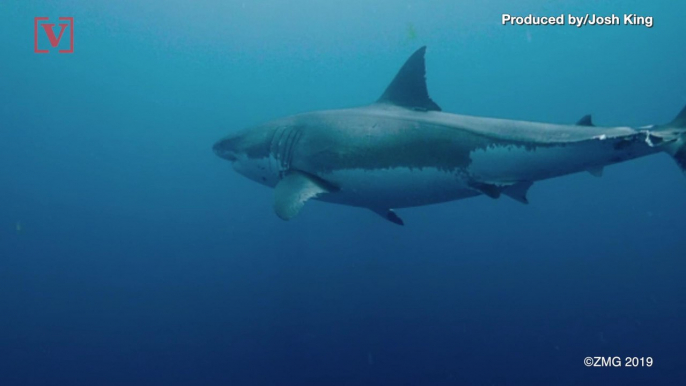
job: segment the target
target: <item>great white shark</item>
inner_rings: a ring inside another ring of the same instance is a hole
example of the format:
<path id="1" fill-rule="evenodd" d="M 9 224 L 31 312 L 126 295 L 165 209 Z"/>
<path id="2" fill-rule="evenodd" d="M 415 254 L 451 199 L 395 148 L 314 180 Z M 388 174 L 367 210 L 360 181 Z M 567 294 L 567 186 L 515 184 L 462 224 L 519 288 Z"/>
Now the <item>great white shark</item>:
<path id="1" fill-rule="evenodd" d="M 394 209 L 427 205 L 483 195 L 496 199 L 503 195 L 527 204 L 527 192 L 534 182 L 584 171 L 600 176 L 605 166 L 662 152 L 671 154 L 686 174 L 686 106 L 671 123 L 638 127 L 598 127 L 586 116 L 573 125 L 510 120 L 445 113 L 428 95 L 425 74 L 425 47 L 421 47 L 407 60 L 380 98 L 372 105 L 348 109 L 309 112 L 278 119 L 223 138 L 212 148 L 218 156 L 230 161 L 237 172 L 257 182 L 274 188 L 274 210 L 284 221 L 295 217 L 310 199 L 370 209 L 396 224 L 404 224 Z"/>

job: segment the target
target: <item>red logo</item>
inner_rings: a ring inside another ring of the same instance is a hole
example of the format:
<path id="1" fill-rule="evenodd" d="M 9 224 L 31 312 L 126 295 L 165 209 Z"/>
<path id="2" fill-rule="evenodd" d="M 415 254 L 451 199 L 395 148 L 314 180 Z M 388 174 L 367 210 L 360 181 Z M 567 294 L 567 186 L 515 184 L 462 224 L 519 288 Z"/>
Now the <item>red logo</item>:
<path id="1" fill-rule="evenodd" d="M 49 23 L 49 17 L 34 17 L 34 51 L 37 53 L 50 53 L 49 49 L 45 49 L 47 45 L 45 41 L 47 40 L 52 48 L 61 48 L 57 51 L 60 53 L 74 53 L 74 31 L 73 27 L 74 21 L 73 17 L 59 17 L 59 22 L 56 29 L 55 27 L 55 23 Z M 68 46 L 64 39 L 66 29 L 68 30 L 69 40 Z M 41 45 L 44 49 L 39 49 L 39 40 L 41 41 Z M 42 27 L 39 31 L 39 26 Z M 39 35 L 42 37 L 39 39 Z"/>

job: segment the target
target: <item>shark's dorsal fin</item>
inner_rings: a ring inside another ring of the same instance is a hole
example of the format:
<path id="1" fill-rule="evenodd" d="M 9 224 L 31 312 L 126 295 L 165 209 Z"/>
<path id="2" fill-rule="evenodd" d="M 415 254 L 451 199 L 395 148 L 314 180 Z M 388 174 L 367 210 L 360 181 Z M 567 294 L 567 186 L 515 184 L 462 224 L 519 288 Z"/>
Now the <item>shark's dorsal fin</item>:
<path id="1" fill-rule="evenodd" d="M 426 111 L 430 110 L 437 111 L 441 111 L 441 108 L 429 97 L 426 84 L 425 56 L 426 46 L 423 46 L 416 51 L 404 64 L 383 94 L 376 103 L 387 103 L 407 108 Z"/>
<path id="2" fill-rule="evenodd" d="M 588 126 L 593 127 L 595 126 L 592 121 L 592 116 L 589 114 L 582 117 L 582 118 L 577 121 L 576 125 L 581 126 Z"/>

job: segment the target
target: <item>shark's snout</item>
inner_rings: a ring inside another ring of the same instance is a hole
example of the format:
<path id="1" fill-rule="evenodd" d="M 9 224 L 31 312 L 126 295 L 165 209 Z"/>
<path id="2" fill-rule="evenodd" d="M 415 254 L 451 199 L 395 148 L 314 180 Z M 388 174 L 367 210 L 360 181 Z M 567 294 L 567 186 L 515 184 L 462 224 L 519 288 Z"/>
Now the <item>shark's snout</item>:
<path id="1" fill-rule="evenodd" d="M 216 142 L 213 146 L 213 150 L 217 156 L 228 160 L 232 162 L 237 160 L 235 145 L 235 137 L 227 137 Z"/>

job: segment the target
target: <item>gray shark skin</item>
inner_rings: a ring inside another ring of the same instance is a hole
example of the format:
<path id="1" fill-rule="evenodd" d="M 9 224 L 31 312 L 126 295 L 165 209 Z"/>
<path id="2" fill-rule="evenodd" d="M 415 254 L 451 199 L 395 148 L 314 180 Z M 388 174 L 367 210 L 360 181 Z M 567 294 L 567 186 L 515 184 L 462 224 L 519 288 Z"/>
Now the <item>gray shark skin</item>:
<path id="1" fill-rule="evenodd" d="M 232 162 L 235 171 L 257 182 L 275 188 L 274 210 L 280 218 L 287 220 L 296 216 L 309 199 L 366 208 L 399 225 L 404 223 L 393 209 L 440 203 L 484 194 L 494 199 L 504 195 L 527 204 L 526 193 L 535 181 L 586 171 L 600 177 L 605 166 L 661 152 L 669 152 L 686 173 L 686 108 L 669 124 L 640 127 L 600 127 L 593 124 L 590 116 L 585 116 L 574 125 L 564 125 L 469 116 L 444 113 L 428 95 L 425 79 L 424 46 L 409 58 L 378 101 L 372 105 L 349 109 L 311 112 L 278 119 L 246 130 L 218 141 L 213 148 L 217 155 Z"/>

